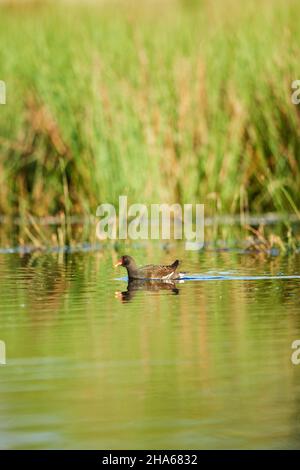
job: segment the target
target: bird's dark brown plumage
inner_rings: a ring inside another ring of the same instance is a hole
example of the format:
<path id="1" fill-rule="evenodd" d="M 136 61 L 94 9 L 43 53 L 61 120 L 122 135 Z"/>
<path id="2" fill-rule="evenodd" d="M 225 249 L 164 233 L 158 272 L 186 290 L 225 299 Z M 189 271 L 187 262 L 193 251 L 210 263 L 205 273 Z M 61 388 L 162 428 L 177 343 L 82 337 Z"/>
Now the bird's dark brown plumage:
<path id="1" fill-rule="evenodd" d="M 125 255 L 120 258 L 116 266 L 124 266 L 127 270 L 129 280 L 130 279 L 153 279 L 170 280 L 179 279 L 179 274 L 175 271 L 179 265 L 179 259 L 170 265 L 147 265 L 143 267 L 137 267 L 135 262 L 133 258 L 129 256 Z"/>

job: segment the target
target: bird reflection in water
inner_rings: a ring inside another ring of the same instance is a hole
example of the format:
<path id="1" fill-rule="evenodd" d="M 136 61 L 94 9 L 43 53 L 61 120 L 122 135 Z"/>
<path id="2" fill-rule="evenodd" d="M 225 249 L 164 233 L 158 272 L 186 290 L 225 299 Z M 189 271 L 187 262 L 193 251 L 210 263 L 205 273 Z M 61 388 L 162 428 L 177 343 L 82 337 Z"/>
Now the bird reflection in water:
<path id="1" fill-rule="evenodd" d="M 174 295 L 179 295 L 179 290 L 176 286 L 175 282 L 171 281 L 153 280 L 128 280 L 127 290 L 121 292 L 119 291 L 115 292 L 115 297 L 119 299 L 122 302 L 128 302 L 132 300 L 135 295 L 137 291 L 145 291 L 158 292 L 162 290 L 167 290 Z"/>

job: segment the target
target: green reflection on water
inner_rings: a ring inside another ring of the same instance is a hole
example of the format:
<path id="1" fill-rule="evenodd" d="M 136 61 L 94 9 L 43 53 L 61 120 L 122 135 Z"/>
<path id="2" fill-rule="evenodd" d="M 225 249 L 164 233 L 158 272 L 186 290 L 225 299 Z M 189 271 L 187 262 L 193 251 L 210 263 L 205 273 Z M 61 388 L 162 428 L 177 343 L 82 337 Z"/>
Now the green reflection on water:
<path id="1" fill-rule="evenodd" d="M 63 256 L 59 254 L 34 256 L 2 255 L 0 259 L 0 339 L 6 342 L 7 365 L 0 367 L 0 448 L 298 448 L 300 440 L 300 367 L 291 364 L 291 342 L 300 338 L 299 279 L 288 279 L 186 282 L 175 286 L 178 291 L 168 288 L 137 289 L 124 297 L 127 283 L 116 279 L 126 273 L 112 268 L 116 255 L 111 251 Z M 183 260 L 183 268 L 193 273 L 251 275 L 300 275 L 300 256 L 268 258 L 263 255 L 247 255 L 225 252 L 198 253 L 186 252 L 179 246 L 167 253 L 153 245 L 130 251 L 141 264 L 151 262 L 169 262 L 178 257 Z"/>

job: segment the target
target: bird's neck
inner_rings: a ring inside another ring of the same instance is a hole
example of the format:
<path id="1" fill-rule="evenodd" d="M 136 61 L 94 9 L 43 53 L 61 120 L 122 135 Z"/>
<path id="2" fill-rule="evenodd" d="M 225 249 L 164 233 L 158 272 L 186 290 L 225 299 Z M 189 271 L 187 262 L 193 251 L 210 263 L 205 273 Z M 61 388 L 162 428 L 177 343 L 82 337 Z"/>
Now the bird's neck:
<path id="1" fill-rule="evenodd" d="M 137 271 L 137 267 L 134 261 L 132 261 L 129 266 L 126 266 L 127 271 L 128 275 L 128 278 L 134 277 L 134 275 Z"/>

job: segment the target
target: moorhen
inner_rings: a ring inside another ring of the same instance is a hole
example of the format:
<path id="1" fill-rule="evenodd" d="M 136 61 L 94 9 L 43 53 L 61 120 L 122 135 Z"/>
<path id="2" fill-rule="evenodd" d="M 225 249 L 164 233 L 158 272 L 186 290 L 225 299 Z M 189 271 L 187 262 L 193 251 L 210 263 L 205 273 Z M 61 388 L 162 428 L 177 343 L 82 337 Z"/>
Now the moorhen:
<path id="1" fill-rule="evenodd" d="M 174 263 L 170 265 L 147 265 L 143 267 L 137 267 L 134 260 L 131 256 L 123 255 L 114 267 L 121 266 L 127 268 L 128 278 L 129 280 L 134 279 L 150 279 L 169 280 L 180 279 L 179 273 L 176 273 L 176 270 L 179 265 L 179 260 L 174 261 Z"/>

